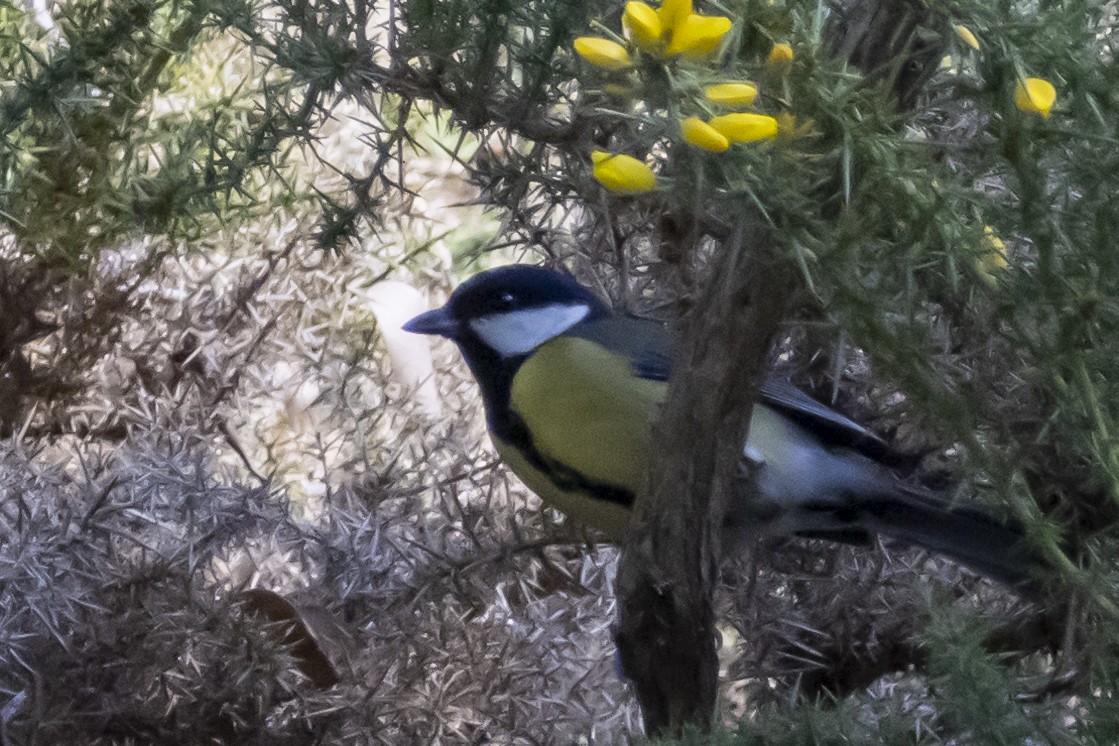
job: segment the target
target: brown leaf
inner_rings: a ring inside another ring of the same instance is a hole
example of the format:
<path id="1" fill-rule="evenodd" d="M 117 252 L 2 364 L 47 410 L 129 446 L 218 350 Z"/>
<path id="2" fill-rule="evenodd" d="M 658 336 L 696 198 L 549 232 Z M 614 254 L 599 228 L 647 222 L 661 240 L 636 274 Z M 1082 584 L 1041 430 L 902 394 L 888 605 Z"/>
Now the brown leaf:
<path id="1" fill-rule="evenodd" d="M 240 604 L 244 608 L 264 616 L 270 623 L 267 627 L 268 632 L 278 644 L 289 647 L 300 671 L 313 683 L 320 688 L 327 688 L 337 683 L 339 679 L 334 667 L 323 651 L 297 608 L 277 593 L 264 589 L 251 589 L 240 594 Z"/>

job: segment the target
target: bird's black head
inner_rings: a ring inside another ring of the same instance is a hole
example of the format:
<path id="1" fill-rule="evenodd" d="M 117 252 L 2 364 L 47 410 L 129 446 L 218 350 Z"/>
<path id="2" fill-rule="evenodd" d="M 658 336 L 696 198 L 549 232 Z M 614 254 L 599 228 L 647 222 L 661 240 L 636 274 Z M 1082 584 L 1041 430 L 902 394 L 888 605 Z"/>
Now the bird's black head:
<path id="1" fill-rule="evenodd" d="M 457 342 L 473 368 L 472 357 L 488 353 L 500 359 L 521 358 L 546 341 L 562 334 L 576 324 L 609 314 L 609 309 L 599 298 L 567 276 L 551 270 L 527 265 L 510 265 L 480 273 L 458 287 L 443 307 L 420 315 L 406 323 L 403 328 L 411 332 L 444 336 Z"/>

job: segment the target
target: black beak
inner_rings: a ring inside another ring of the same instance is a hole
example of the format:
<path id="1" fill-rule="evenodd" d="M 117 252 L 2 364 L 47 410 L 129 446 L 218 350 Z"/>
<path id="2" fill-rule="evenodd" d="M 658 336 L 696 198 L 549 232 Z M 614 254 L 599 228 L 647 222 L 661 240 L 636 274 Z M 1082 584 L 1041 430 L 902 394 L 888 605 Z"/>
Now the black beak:
<path id="1" fill-rule="evenodd" d="M 419 315 L 405 323 L 402 329 L 408 332 L 431 335 L 437 335 L 453 339 L 457 336 L 459 329 L 459 322 L 444 308 L 439 308 Z"/>

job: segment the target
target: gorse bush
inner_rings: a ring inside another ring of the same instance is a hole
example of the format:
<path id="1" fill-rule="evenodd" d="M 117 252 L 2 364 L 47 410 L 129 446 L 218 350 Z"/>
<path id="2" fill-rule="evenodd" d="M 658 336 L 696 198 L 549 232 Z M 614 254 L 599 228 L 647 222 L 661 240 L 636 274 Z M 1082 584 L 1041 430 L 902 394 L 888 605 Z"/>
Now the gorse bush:
<path id="1" fill-rule="evenodd" d="M 541 260 L 566 266 L 625 310 L 672 320 L 703 304 L 713 268 L 733 252 L 740 274 L 769 273 L 775 355 L 797 382 L 872 423 L 913 453 L 914 475 L 1019 519 L 1054 566 L 1053 596 L 1029 605 L 934 560 L 804 544 L 762 553 L 719 603 L 735 647 L 725 701 L 746 719 L 736 737 L 746 742 L 1113 742 L 1116 549 L 1119 254 L 1116 250 L 1119 96 L 1115 3 L 732 2 L 613 3 L 410 0 L 393 3 L 74 1 L 51 6 L 49 29 L 18 4 L 0 4 L 0 433 L 6 437 L 2 490 L 5 640 L 0 735 L 6 741 L 217 742 L 241 739 L 342 740 L 621 740 L 634 711 L 611 670 L 609 568 L 568 550 L 530 513 L 494 525 L 485 508 L 513 511 L 500 473 L 479 452 L 469 396 L 444 388 L 456 426 L 426 440 L 349 290 L 385 276 L 458 280 L 492 261 Z M 244 585 L 275 586 L 359 630 L 334 688 L 309 694 L 288 649 L 273 644 L 231 601 Z M 315 382 L 308 436 L 291 442 L 322 457 L 312 468 L 282 449 L 258 412 L 280 360 Z M 404 236 L 421 216 L 451 223 L 452 204 L 469 201 L 500 211 L 500 236 L 474 214 L 428 239 Z M 258 546 L 291 561 L 245 578 L 222 563 Z M 446 199 L 433 194 L 455 168 L 471 183 Z M 449 124 L 434 140 L 421 132 L 425 120 Z M 291 481 L 288 469 L 314 474 L 313 486 Z"/>

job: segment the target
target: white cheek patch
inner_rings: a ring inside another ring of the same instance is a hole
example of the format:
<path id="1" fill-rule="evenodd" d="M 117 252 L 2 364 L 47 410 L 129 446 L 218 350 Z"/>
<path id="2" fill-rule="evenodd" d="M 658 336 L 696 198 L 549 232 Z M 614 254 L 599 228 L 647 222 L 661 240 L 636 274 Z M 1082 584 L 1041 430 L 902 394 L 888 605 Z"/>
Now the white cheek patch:
<path id="1" fill-rule="evenodd" d="M 589 305 L 554 304 L 534 308 L 498 313 L 476 318 L 468 323 L 475 334 L 502 357 L 511 357 L 525 354 L 547 341 L 561 334 L 586 317 L 590 311 Z"/>

